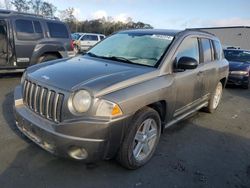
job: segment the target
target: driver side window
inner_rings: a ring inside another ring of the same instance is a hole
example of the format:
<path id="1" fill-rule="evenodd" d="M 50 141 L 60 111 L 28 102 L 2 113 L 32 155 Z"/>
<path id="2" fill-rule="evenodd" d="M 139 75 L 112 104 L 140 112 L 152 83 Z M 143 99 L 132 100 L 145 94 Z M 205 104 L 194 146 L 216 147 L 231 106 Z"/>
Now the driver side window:
<path id="1" fill-rule="evenodd" d="M 89 35 L 84 35 L 83 37 L 82 35 L 81 41 L 85 41 L 89 40 Z"/>
<path id="2" fill-rule="evenodd" d="M 189 57 L 194 59 L 198 61 L 196 62 L 199 62 L 199 50 L 198 39 L 193 37 L 188 37 L 190 38 L 185 38 L 180 45 L 177 51 L 177 53 L 175 57 L 175 63 L 177 63 L 181 57 Z"/>

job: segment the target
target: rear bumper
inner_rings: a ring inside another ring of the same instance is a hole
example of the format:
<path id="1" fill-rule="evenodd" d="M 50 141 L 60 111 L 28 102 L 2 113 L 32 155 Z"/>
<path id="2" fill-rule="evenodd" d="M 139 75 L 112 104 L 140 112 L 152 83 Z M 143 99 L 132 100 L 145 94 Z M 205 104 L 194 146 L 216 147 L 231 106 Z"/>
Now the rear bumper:
<path id="1" fill-rule="evenodd" d="M 21 92 L 20 87 L 17 87 L 14 94 L 15 100 L 14 112 L 17 126 L 20 131 L 30 139 L 44 149 L 52 153 L 63 157 L 67 157 L 75 159 L 79 159 L 72 157 L 71 151 L 75 149 L 79 149 L 85 152 L 86 156 L 80 159 L 82 160 L 88 162 L 94 161 L 102 159 L 108 159 L 113 157 L 116 153 L 119 148 L 122 138 L 124 128 L 128 125 L 129 118 L 123 118 L 116 120 L 104 121 L 96 119 L 91 119 L 74 122 L 60 123 L 58 124 L 43 118 L 38 115 L 22 103 Z"/>
<path id="2" fill-rule="evenodd" d="M 229 75 L 227 83 L 229 85 L 248 85 L 249 83 L 249 76 L 232 75 L 231 75 Z"/>

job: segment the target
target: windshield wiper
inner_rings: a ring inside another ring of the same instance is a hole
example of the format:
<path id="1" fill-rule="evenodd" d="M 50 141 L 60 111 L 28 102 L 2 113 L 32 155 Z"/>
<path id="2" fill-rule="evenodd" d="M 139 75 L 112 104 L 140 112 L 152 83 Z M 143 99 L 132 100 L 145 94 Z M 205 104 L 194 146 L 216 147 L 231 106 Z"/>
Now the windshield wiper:
<path id="1" fill-rule="evenodd" d="M 92 57 L 95 57 L 105 59 L 111 60 L 120 61 L 128 63 L 131 63 L 136 64 L 134 62 L 129 60 L 129 59 L 123 57 L 115 56 L 100 56 L 95 54 L 91 52 L 90 52 L 86 53 L 86 54 Z"/>
<path id="2" fill-rule="evenodd" d="M 92 57 L 94 57 L 104 59 L 112 60 L 117 61 L 121 61 L 126 63 L 140 65 L 144 66 L 151 67 L 151 66 L 143 64 L 136 63 L 124 57 L 118 56 L 100 56 L 95 54 L 91 52 L 90 52 L 86 53 L 86 54 Z"/>
<path id="3" fill-rule="evenodd" d="M 109 57 L 104 57 L 111 60 L 120 61 L 128 63 L 135 64 L 134 62 L 126 58 L 118 56 L 107 56 Z"/>
<path id="4" fill-rule="evenodd" d="M 91 52 L 87 52 L 86 54 L 92 57 L 101 57 Z"/>

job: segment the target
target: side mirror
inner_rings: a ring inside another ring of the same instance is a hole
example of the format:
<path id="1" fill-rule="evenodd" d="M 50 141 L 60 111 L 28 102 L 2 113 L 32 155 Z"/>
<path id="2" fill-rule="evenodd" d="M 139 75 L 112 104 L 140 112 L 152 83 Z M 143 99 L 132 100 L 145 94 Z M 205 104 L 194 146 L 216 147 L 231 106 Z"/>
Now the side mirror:
<path id="1" fill-rule="evenodd" d="M 177 67 L 178 69 L 182 69 L 186 70 L 189 69 L 193 69 L 197 68 L 198 64 L 197 60 L 193 58 L 189 57 L 181 57 L 177 63 Z"/>

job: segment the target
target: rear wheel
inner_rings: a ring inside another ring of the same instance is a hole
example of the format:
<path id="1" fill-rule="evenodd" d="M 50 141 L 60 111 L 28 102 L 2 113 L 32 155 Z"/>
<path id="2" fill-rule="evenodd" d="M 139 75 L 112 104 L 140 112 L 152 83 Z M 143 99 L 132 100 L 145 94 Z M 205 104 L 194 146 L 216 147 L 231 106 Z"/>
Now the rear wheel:
<path id="1" fill-rule="evenodd" d="M 53 54 L 46 54 L 42 56 L 41 56 L 38 61 L 38 63 L 42 63 L 47 61 L 56 60 L 54 59 L 59 59 L 59 57 Z"/>
<path id="2" fill-rule="evenodd" d="M 222 97 L 223 86 L 221 82 L 219 82 L 216 87 L 214 92 L 212 94 L 207 107 L 205 109 L 207 112 L 212 113 L 215 111 L 219 104 Z"/>
<path id="3" fill-rule="evenodd" d="M 161 123 L 159 115 L 156 111 L 148 107 L 147 107 L 136 114 L 132 121 L 132 123 L 126 135 L 119 152 L 117 158 L 121 165 L 129 169 L 135 169 L 140 167 L 146 164 L 150 160 L 154 153 L 156 148 L 159 141 L 161 129 Z"/>

